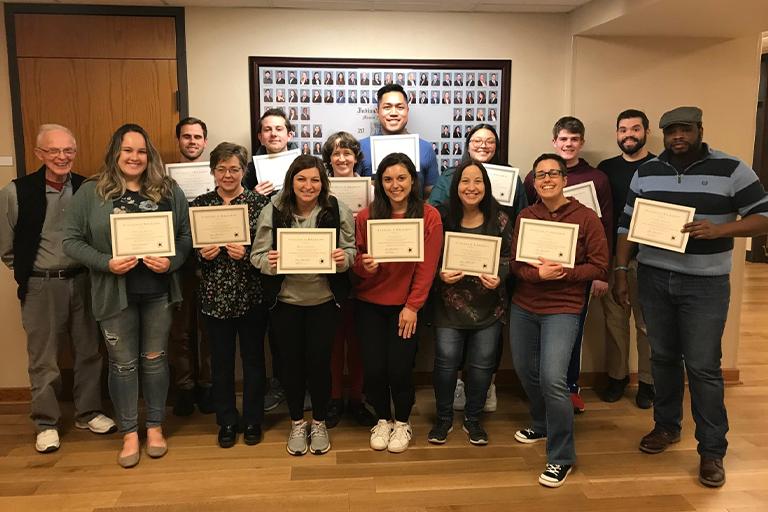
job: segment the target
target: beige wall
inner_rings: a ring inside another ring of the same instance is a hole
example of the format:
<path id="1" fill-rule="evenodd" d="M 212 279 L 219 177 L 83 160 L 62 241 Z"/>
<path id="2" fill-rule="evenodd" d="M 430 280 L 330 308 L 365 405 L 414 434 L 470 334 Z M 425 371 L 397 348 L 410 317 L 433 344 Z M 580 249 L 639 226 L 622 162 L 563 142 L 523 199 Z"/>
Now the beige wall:
<path id="1" fill-rule="evenodd" d="M 0 264 L 0 333 L 0 387 L 22 387 L 28 385 L 25 336 L 21 324 L 19 303 L 16 297 L 16 286 L 12 274 L 4 265 Z M 4 15 L 0 11 L 0 156 L 13 156 L 15 161 L 13 138 L 13 131 L 10 96 Z M 15 167 L 0 166 L 0 188 L 17 176 Z"/>
<path id="2" fill-rule="evenodd" d="M 606 38 L 571 37 L 568 15 L 495 15 L 340 12 L 256 9 L 190 8 L 186 12 L 186 26 L 190 113 L 206 120 L 212 145 L 225 139 L 250 145 L 247 56 L 264 56 L 459 59 L 483 58 L 512 60 L 512 80 L 509 139 L 510 161 L 525 169 L 540 152 L 550 149 L 550 127 L 558 116 L 574 113 L 587 123 L 587 157 L 593 164 L 617 152 L 613 138 L 613 121 L 618 110 L 632 106 L 644 108 L 655 122 L 665 109 L 680 103 L 697 103 L 705 109 L 705 138 L 717 147 L 750 161 L 753 136 L 760 36 L 733 40 Z M 0 323 L 4 328 L 0 343 L 0 388 L 27 386 L 26 359 L 15 288 L 9 271 L 0 268 Z M 0 26 L 0 156 L 13 154 L 4 26 Z M 735 366 L 742 269 L 742 254 L 737 250 L 731 316 L 725 341 L 724 367 Z M 588 325 L 584 371 L 596 371 L 602 368 L 600 314 L 597 306 Z M 15 168 L 0 167 L 0 187 L 15 176 Z M 419 369 L 428 369 L 430 349 L 420 352 Z M 582 28 L 593 24 L 583 14 L 574 22 Z M 386 19 L 386 32 L 360 29 L 381 24 Z M 661 147 L 657 134 L 650 143 L 655 151 Z M 353 43 L 343 34 L 355 33 Z"/>

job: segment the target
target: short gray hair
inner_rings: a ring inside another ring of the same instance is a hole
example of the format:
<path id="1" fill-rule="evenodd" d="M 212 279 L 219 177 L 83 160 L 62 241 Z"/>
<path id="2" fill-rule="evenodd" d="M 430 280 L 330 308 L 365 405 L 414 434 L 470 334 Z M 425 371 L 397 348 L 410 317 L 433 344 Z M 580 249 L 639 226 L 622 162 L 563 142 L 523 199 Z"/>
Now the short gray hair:
<path id="1" fill-rule="evenodd" d="M 76 145 L 76 138 L 73 133 L 70 129 L 60 124 L 49 123 L 47 124 L 43 124 L 39 127 L 36 139 L 36 146 L 40 146 L 42 138 L 49 132 L 54 131 L 62 131 L 68 134 L 74 140 Z"/>

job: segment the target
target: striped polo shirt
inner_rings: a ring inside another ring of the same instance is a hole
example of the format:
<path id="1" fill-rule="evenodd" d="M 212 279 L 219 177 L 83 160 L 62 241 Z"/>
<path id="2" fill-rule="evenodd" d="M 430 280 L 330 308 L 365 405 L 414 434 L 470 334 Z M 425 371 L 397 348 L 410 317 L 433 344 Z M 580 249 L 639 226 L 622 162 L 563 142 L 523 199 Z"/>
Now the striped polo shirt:
<path id="1" fill-rule="evenodd" d="M 706 219 L 715 224 L 721 224 L 734 221 L 738 214 L 742 217 L 754 214 L 768 216 L 768 197 L 755 172 L 739 159 L 703 145 L 706 155 L 679 173 L 668 161 L 670 154 L 666 151 L 639 167 L 631 182 L 626 204 L 620 217 L 617 233 L 628 234 L 635 198 L 642 198 L 696 208 L 694 220 Z M 729 274 L 732 262 L 733 238 L 707 240 L 690 238 L 684 254 L 640 244 L 637 260 L 641 263 L 663 269 L 691 275 L 712 276 Z"/>

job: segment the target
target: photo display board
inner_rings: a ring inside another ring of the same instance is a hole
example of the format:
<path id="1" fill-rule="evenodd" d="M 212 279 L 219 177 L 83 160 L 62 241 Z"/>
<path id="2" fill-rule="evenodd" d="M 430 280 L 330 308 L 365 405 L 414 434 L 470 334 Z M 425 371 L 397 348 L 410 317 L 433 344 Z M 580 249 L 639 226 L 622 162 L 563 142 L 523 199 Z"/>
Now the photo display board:
<path id="1" fill-rule="evenodd" d="M 389 82 L 401 84 L 408 95 L 410 112 L 407 130 L 432 143 L 441 169 L 458 165 L 465 149 L 465 136 L 472 127 L 480 123 L 491 124 L 499 133 L 500 143 L 497 149 L 502 161 L 506 161 L 509 114 L 509 95 L 511 76 L 511 60 L 417 60 L 395 61 L 328 59 L 304 59 L 273 57 L 249 57 L 250 77 L 252 147 L 255 152 L 260 146 L 257 136 L 259 116 L 269 108 L 283 108 L 294 127 L 294 142 L 302 153 L 320 156 L 322 146 L 327 137 L 338 131 L 347 131 L 358 139 L 380 134 L 380 128 L 376 114 L 378 89 Z"/>

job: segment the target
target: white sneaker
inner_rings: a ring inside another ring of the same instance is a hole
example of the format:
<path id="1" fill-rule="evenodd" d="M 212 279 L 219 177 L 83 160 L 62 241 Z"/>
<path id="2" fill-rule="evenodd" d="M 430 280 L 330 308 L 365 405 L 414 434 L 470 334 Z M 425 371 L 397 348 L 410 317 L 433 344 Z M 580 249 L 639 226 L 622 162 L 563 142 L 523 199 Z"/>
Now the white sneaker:
<path id="1" fill-rule="evenodd" d="M 491 383 L 488 390 L 483 410 L 485 412 L 495 412 L 497 409 L 497 400 L 496 387 L 494 383 Z"/>
<path id="2" fill-rule="evenodd" d="M 380 418 L 375 426 L 371 428 L 370 447 L 375 450 L 379 451 L 387 449 L 390 439 L 391 433 L 393 429 L 393 422 L 381 419 Z"/>
<path id="3" fill-rule="evenodd" d="M 399 453 L 404 452 L 408 448 L 410 440 L 412 436 L 412 430 L 410 425 L 411 424 L 397 421 L 394 426 L 394 429 L 390 437 L 388 445 L 388 451 L 392 453 Z"/>
<path id="4" fill-rule="evenodd" d="M 461 379 L 457 379 L 456 387 L 454 395 L 453 408 L 457 411 L 462 411 L 465 409 L 466 399 L 464 383 Z"/>
<path id="5" fill-rule="evenodd" d="M 88 430 L 94 433 L 101 434 L 106 434 L 114 432 L 117 430 L 117 426 L 113 420 L 105 415 L 100 413 L 87 422 L 77 421 L 75 423 L 75 427 L 79 429 Z"/>
<path id="6" fill-rule="evenodd" d="M 60 446 L 60 441 L 58 433 L 56 429 L 47 429 L 38 433 L 36 437 L 35 449 L 41 453 L 49 453 L 58 450 Z"/>

